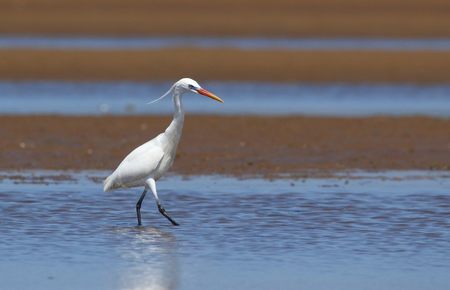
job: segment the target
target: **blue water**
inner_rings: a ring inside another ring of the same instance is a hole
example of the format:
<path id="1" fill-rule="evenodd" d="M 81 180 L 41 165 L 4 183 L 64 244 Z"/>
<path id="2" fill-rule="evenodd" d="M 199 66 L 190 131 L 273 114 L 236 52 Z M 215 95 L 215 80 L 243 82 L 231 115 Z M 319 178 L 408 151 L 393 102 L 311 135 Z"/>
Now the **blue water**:
<path id="1" fill-rule="evenodd" d="M 298 39 L 286 38 L 250 38 L 228 37 L 107 37 L 65 37 L 31 36 L 0 35 L 0 49 L 92 49 L 113 49 L 117 50 L 130 49 L 155 49 L 181 47 L 212 48 L 260 49 L 303 50 L 375 50 L 416 51 L 420 50 L 437 51 L 450 51 L 450 38 L 406 39 L 364 38 L 302 38 Z"/>
<path id="2" fill-rule="evenodd" d="M 189 94 L 184 97 L 184 103 L 188 112 L 195 113 L 220 114 L 288 115 L 349 116 L 394 115 L 422 115 L 442 117 L 450 117 L 450 85 L 416 85 L 320 84 L 316 85 L 304 84 L 217 82 L 205 82 L 200 84 L 215 93 L 226 101 L 223 105 L 198 95 Z M 168 82 L 151 82 L 147 83 L 129 82 L 50 82 L 29 81 L 28 82 L 0 81 L 0 114 L 67 114 L 71 115 L 126 114 L 171 114 L 173 109 L 170 98 L 151 105 L 144 105 L 149 101 L 155 99 L 164 93 L 173 84 Z"/>
<path id="3" fill-rule="evenodd" d="M 29 171 L 25 172 L 0 172 L 0 278 L 2 289 L 98 289 L 287 289 L 409 289 L 447 290 L 450 283 L 450 176 L 447 172 L 405 171 L 393 172 L 354 172 L 337 174 L 329 178 L 281 179 L 272 181 L 254 178 L 241 180 L 229 177 L 216 176 L 168 177 L 158 182 L 159 194 L 166 208 L 182 226 L 173 228 L 158 212 L 150 194 L 143 203 L 143 227 L 136 227 L 135 204 L 141 189 L 102 193 L 100 180 L 110 172 L 92 171 L 73 172 L 59 171 Z"/>

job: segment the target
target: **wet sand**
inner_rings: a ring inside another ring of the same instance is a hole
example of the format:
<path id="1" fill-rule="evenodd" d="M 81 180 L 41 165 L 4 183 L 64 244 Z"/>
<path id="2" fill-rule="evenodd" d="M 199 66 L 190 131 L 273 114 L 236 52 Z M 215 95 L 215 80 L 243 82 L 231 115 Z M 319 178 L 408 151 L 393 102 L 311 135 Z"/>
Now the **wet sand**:
<path id="1" fill-rule="evenodd" d="M 0 0 L 0 33 L 50 34 L 57 35 L 77 34 L 82 35 L 176 35 L 255 36 L 322 37 L 450 37 L 450 3 L 444 0 L 407 0 L 380 1 L 336 0 L 315 1 L 309 0 L 292 1 L 294 0 L 262 1 L 251 0 L 241 1 L 211 1 L 203 0 L 186 2 L 181 0 L 164 1 L 160 0 L 154 1 L 133 0 L 129 1 L 109 0 L 68 0 L 64 1 L 38 0 L 34 1 Z"/>
<path id="2" fill-rule="evenodd" d="M 117 51 L 61 50 L 0 50 L 0 78 L 14 80 L 36 79 L 67 80 L 172 80 L 187 76 L 202 80 L 279 81 L 302 82 L 374 82 L 443 83 L 450 82 L 450 52 L 436 52 L 416 51 L 412 52 L 354 51 L 279 51 L 275 50 L 259 51 L 244 51 L 236 49 L 210 49 L 176 48 L 178 49 Z"/>
<path id="3" fill-rule="evenodd" d="M 323 1 L 303 0 L 279 0 L 213 1 L 201 0 L 187 3 L 180 0 L 158 1 L 133 0 L 129 1 L 111 0 L 67 0 L 63 1 L 41 0 L 32 1 L 0 0 L 0 34 L 71 36 L 197 36 L 294 37 L 355 37 L 446 38 L 450 36 L 450 2 L 443 0 L 399 0 L 389 1 L 327 0 Z M 114 51 L 69 50 L 65 51 L 45 50 L 0 50 L 0 78 L 18 80 L 27 79 L 80 80 L 173 80 L 187 75 L 202 80 L 219 80 L 314 82 L 381 82 L 442 83 L 450 82 L 450 53 L 422 51 L 409 52 L 363 51 L 284 51 L 280 50 L 246 51 L 235 49 L 197 49 L 181 47 L 177 49 Z"/>
<path id="4" fill-rule="evenodd" d="M 370 170 L 401 169 L 424 169 L 449 170 L 450 163 L 450 120 L 421 117 L 381 117 L 359 118 L 280 117 L 208 116 L 188 115 L 175 163 L 172 171 L 181 174 L 221 174 L 238 176 L 261 175 L 268 177 L 286 174 L 293 176 L 303 176 L 317 170 L 324 175 L 327 171 L 361 169 Z M 125 117 L 111 116 L 98 117 L 38 116 L 1 116 L 0 121 L 0 163 L 2 169 L 114 169 L 127 153 L 164 130 L 172 117 L 136 116 Z"/>

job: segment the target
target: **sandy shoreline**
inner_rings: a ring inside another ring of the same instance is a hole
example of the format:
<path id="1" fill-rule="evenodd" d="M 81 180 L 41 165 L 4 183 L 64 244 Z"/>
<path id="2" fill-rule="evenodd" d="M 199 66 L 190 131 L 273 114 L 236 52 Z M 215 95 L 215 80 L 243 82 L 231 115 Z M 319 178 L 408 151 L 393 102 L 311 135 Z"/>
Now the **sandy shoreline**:
<path id="1" fill-rule="evenodd" d="M 356 82 L 379 83 L 389 82 L 412 83 L 450 83 L 450 52 L 435 52 L 417 51 L 413 52 L 359 51 L 279 51 L 275 50 L 259 51 L 244 51 L 236 49 L 209 49 L 175 48 L 158 50 L 102 51 L 76 50 L 0 50 L 0 79 L 13 80 L 41 79 L 60 80 L 172 80 L 187 76 L 201 80 L 269 81 L 304 82 Z"/>
<path id="2" fill-rule="evenodd" d="M 181 174 L 221 174 L 237 176 L 253 175 L 274 176 L 281 174 L 300 175 L 309 170 L 327 171 L 361 169 L 371 170 L 404 169 L 448 170 L 450 166 L 450 120 L 421 117 L 403 117 L 399 118 L 385 117 L 357 118 L 281 117 L 206 116 L 188 115 L 173 172 Z M 0 159 L 1 169 L 114 169 L 126 154 L 136 147 L 164 130 L 172 117 L 137 116 L 123 117 L 110 116 L 100 117 L 36 116 L 1 116 L 0 121 Z"/>
<path id="3" fill-rule="evenodd" d="M 0 0 L 0 35 L 80 36 L 216 36 L 322 38 L 358 37 L 399 38 L 450 38 L 450 2 L 445 0 L 385 0 L 375 1 L 347 0 L 277 0 L 212 1 L 208 0 L 189 1 L 175 0 L 132 0 L 128 1 L 112 0 L 38 0 L 34 1 Z M 11 80 L 150 80 L 172 80 L 187 76 L 202 80 L 224 80 L 247 81 L 298 82 L 450 83 L 450 52 L 414 51 L 285 51 L 281 50 L 247 51 L 236 49 L 200 49 L 182 47 L 169 49 L 112 51 L 0 49 L 0 79 Z"/>
<path id="4" fill-rule="evenodd" d="M 450 37 L 450 3 L 444 0 L 412 0 L 408 1 L 400 0 L 387 1 L 327 0 L 323 1 L 303 0 L 296 1 L 288 0 L 209 1 L 203 0 L 186 2 L 181 0 L 157 1 L 132 0 L 128 1 L 110 0 L 72 0 L 58 1 L 44 0 L 28 1 L 0 0 L 0 33 L 60 35 L 199 35 L 230 36 L 341 37 Z"/>

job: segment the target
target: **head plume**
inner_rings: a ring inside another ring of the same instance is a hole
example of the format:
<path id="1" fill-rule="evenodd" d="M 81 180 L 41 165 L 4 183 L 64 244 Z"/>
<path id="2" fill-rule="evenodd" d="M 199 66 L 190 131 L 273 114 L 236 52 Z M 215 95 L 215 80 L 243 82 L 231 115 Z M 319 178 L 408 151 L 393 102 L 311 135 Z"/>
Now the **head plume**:
<path id="1" fill-rule="evenodd" d="M 175 85 L 171 85 L 173 86 L 164 94 L 160 97 L 154 100 L 147 103 L 148 104 L 152 104 L 159 101 L 171 93 L 174 88 Z"/>

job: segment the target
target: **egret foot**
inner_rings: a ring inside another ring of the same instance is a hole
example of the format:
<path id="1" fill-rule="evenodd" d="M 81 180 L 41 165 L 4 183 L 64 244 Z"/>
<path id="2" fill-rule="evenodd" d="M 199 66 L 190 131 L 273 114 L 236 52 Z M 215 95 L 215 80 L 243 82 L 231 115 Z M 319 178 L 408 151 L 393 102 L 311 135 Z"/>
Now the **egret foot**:
<path id="1" fill-rule="evenodd" d="M 165 217 L 175 226 L 179 226 L 179 224 L 169 216 L 165 209 L 158 203 L 158 209 L 161 214 Z"/>

